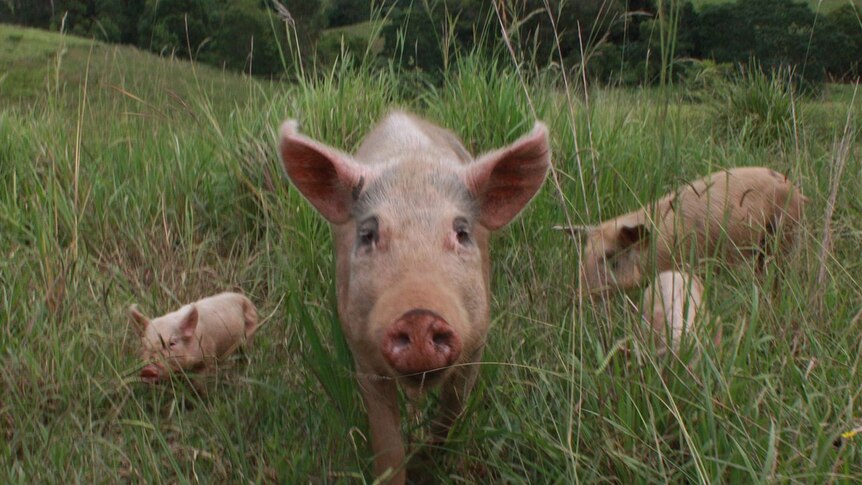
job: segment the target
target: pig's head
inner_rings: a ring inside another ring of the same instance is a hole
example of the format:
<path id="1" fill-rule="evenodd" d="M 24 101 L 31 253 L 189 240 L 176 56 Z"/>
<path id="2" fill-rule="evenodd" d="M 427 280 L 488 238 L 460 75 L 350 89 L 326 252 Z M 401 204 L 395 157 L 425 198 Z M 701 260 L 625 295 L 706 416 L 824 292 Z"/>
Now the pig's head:
<path id="1" fill-rule="evenodd" d="M 581 290 L 591 295 L 600 295 L 616 289 L 628 289 L 639 285 L 642 279 L 642 264 L 644 252 L 649 249 L 649 229 L 642 223 L 635 221 L 625 221 L 613 220 L 599 226 L 582 229 L 585 239 L 579 273 Z"/>
<path id="2" fill-rule="evenodd" d="M 289 178 L 310 203 L 333 225 L 337 262 L 338 312 L 360 372 L 398 378 L 403 384 L 420 388 L 442 382 L 454 366 L 474 362 L 485 341 L 489 323 L 489 273 L 488 234 L 510 222 L 529 202 L 542 185 L 549 167 L 549 148 L 546 127 L 538 122 L 532 132 L 505 148 L 487 154 L 465 164 L 449 150 L 429 148 L 399 150 L 397 157 L 359 162 L 350 156 L 298 134 L 294 122 L 286 122 L 281 129 L 280 153 Z"/>
<path id="3" fill-rule="evenodd" d="M 151 321 L 140 312 L 135 304 L 128 308 L 133 327 L 141 338 L 140 357 L 146 364 L 139 376 L 146 382 L 153 382 L 166 378 L 169 371 L 174 371 L 182 369 L 190 369 L 201 363 L 201 354 L 195 334 L 198 321 L 198 312 L 195 306 L 157 318 Z"/>

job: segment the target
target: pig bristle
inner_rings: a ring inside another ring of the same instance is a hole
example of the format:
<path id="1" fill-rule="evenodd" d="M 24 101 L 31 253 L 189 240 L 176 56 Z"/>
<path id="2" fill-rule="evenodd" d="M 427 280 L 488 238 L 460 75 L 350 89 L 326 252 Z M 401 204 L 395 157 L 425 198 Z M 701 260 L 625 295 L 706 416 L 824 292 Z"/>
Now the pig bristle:
<path id="1" fill-rule="evenodd" d="M 282 139 L 294 136 L 298 134 L 298 130 L 299 124 L 297 120 L 293 119 L 288 119 L 283 122 L 280 128 L 279 132 Z"/>
<path id="2" fill-rule="evenodd" d="M 745 197 L 750 193 L 753 192 L 754 189 L 747 189 L 747 190 L 743 192 L 742 196 L 740 198 L 739 206 L 742 207 L 744 202 Z"/>
<path id="3" fill-rule="evenodd" d="M 540 134 L 543 136 L 548 136 L 549 131 L 547 125 L 543 122 L 537 120 L 534 124 L 532 131 L 531 136 L 536 136 L 534 135 Z"/>

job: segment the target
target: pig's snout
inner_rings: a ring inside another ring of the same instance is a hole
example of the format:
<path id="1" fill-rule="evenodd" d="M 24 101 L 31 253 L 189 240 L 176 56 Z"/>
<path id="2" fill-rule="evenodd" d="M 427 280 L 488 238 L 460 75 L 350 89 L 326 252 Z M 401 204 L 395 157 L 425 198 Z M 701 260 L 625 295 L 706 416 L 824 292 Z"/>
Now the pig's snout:
<path id="1" fill-rule="evenodd" d="M 140 378 L 145 382 L 152 383 L 156 382 L 160 379 L 162 375 L 162 371 L 160 367 L 154 364 L 150 364 L 143 367 L 140 373 Z"/>
<path id="2" fill-rule="evenodd" d="M 417 309 L 406 313 L 393 323 L 384 336 L 382 348 L 383 356 L 388 363 L 398 374 L 420 380 L 425 379 L 423 373 L 447 367 L 457 360 L 461 352 L 461 339 L 452 327 L 439 315 L 429 310 Z"/>

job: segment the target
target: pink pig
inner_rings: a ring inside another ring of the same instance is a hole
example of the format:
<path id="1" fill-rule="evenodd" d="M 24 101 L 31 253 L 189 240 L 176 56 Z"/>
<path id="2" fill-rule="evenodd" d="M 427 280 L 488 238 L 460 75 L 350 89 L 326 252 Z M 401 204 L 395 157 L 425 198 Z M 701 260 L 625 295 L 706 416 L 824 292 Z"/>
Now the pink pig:
<path id="1" fill-rule="evenodd" d="M 252 337 L 258 326 L 256 309 L 249 299 L 242 294 L 226 292 L 197 301 L 158 318 L 149 321 L 133 304 L 129 310 L 135 329 L 141 338 L 141 358 L 148 363 L 141 371 L 140 378 L 146 382 L 153 382 L 166 378 L 169 371 L 192 371 L 204 369 L 216 360 L 225 357 Z"/>
<path id="2" fill-rule="evenodd" d="M 299 134 L 294 120 L 281 126 L 280 154 L 287 173 L 294 185 L 332 225 L 336 263 L 336 281 L 339 319 L 355 360 L 357 376 L 369 417 L 376 475 L 391 472 L 391 483 L 403 483 L 405 450 L 400 428 L 397 382 L 413 394 L 440 385 L 440 415 L 431 431 L 437 438 L 445 438 L 452 421 L 460 415 L 474 383 L 489 327 L 490 271 L 488 240 L 490 233 L 506 225 L 528 204 L 544 182 L 549 165 L 548 129 L 538 122 L 530 133 L 508 146 L 473 159 L 454 134 L 408 113 L 392 112 L 373 129 L 353 156 Z"/>
<path id="3" fill-rule="evenodd" d="M 780 235 L 779 244 L 785 248 L 793 239 L 800 223 L 806 199 L 785 175 L 764 167 L 738 167 L 720 171 L 682 186 L 675 191 L 634 211 L 589 227 L 554 227 L 575 234 L 584 234 L 585 242 L 579 271 L 581 289 L 592 295 L 627 289 L 641 285 L 645 274 L 675 269 L 687 261 L 693 262 L 706 257 L 716 257 L 731 263 L 738 262 L 745 257 L 771 247 L 770 240 Z"/>
<path id="4" fill-rule="evenodd" d="M 650 326 L 656 349 L 660 355 L 665 353 L 668 348 L 672 351 L 678 350 L 684 334 L 694 331 L 702 301 L 704 289 L 700 280 L 697 276 L 676 271 L 664 271 L 656 276 L 655 280 L 645 290 L 643 303 L 641 312 L 644 319 Z"/>

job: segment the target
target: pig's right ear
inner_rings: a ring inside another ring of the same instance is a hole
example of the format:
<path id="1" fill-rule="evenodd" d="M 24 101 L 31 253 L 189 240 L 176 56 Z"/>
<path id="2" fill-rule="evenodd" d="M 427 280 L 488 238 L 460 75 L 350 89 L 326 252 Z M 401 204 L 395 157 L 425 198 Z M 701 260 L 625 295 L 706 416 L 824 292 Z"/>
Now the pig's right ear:
<path id="1" fill-rule="evenodd" d="M 133 327 L 138 335 L 142 335 L 145 333 L 146 329 L 150 322 L 138 309 L 137 305 L 133 304 L 129 308 L 129 315 L 132 321 Z"/>
<path id="2" fill-rule="evenodd" d="M 281 125 L 279 149 L 282 161 L 288 176 L 300 192 L 328 221 L 337 224 L 345 223 L 350 219 L 351 207 L 355 197 L 361 189 L 369 174 L 366 168 L 353 160 L 350 156 L 338 150 L 310 139 L 298 133 L 296 120 L 288 120 Z"/>
<path id="3" fill-rule="evenodd" d="M 649 228 L 644 224 L 638 224 L 631 226 L 621 226 L 617 235 L 618 243 L 618 247 L 621 249 L 625 249 L 642 242 L 648 242 L 650 235 Z"/>

